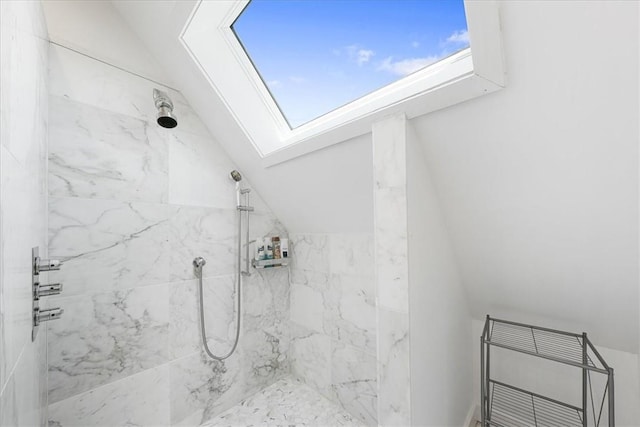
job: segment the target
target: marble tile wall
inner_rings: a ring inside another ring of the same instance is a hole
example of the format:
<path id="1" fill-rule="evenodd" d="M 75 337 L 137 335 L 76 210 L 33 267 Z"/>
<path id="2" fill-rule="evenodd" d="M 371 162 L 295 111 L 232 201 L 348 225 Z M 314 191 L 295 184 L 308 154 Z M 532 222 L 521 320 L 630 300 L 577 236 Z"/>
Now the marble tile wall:
<path id="1" fill-rule="evenodd" d="M 204 275 L 207 339 L 214 352 L 223 353 L 229 349 L 235 334 L 235 276 L 237 220 L 234 183 L 227 176 L 235 167 L 179 93 L 164 87 L 174 101 L 179 124 L 173 131 L 156 126 L 152 90 L 159 85 L 59 46 L 51 45 L 49 184 L 49 254 L 66 260 L 61 271 L 51 275 L 65 284 L 65 293 L 54 301 L 65 309 L 64 318 L 48 326 L 50 426 L 115 425 L 198 425 L 289 373 L 289 282 L 286 270 L 256 273 L 244 280 L 241 343 L 236 353 L 223 363 L 206 358 L 201 350 L 197 301 L 197 283 L 192 266 L 193 257 L 202 256 L 207 260 Z M 251 192 L 253 206 L 257 206 L 250 223 L 253 235 L 287 234 L 257 193 Z"/>
<path id="2" fill-rule="evenodd" d="M 380 426 L 411 425 L 409 303 L 409 284 L 407 206 L 406 152 L 407 134 L 407 118 L 403 115 L 395 115 L 374 124 L 372 133 L 374 169 L 374 220 L 376 281 L 374 286 L 378 296 L 377 311 L 378 327 L 377 331 L 378 359 L 378 420 Z"/>
<path id="3" fill-rule="evenodd" d="M 376 334 L 376 303 L 373 258 L 373 234 L 292 234 L 291 238 L 293 262 L 292 266 L 291 305 L 291 365 L 293 374 L 328 398 L 338 403 L 350 413 L 367 425 L 377 425 Z"/>
<path id="4" fill-rule="evenodd" d="M 31 248 L 38 245 L 46 256 L 46 158 L 48 93 L 48 50 L 47 31 L 40 2 L 1 1 L 0 6 L 0 224 L 0 426 L 37 426 L 46 423 L 47 396 L 46 391 L 46 332 L 42 329 L 35 342 L 31 342 Z"/>

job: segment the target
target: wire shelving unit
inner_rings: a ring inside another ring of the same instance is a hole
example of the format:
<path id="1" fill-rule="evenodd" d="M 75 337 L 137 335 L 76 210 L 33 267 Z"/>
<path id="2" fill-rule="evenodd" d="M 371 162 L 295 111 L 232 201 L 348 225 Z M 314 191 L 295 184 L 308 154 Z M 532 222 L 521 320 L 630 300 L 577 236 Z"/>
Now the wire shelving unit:
<path id="1" fill-rule="evenodd" d="M 613 368 L 609 367 L 590 341 L 585 333 L 579 334 L 508 321 L 493 318 L 487 316 L 481 339 L 481 414 L 483 427 L 493 426 L 504 427 L 521 426 L 544 427 L 582 427 L 593 426 L 597 427 L 606 421 L 609 427 L 615 427 Z M 491 377 L 491 347 L 498 347 L 582 369 L 582 403 L 580 407 L 532 392 L 497 380 Z M 606 381 L 601 401 L 594 401 L 591 373 L 606 375 Z M 606 420 L 602 417 L 606 408 Z"/>

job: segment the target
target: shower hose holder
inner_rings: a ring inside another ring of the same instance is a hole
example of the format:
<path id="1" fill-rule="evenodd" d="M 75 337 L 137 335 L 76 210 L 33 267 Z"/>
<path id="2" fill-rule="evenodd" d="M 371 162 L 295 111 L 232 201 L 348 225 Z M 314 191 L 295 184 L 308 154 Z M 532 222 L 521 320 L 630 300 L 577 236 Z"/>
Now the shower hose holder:
<path id="1" fill-rule="evenodd" d="M 60 318 L 64 311 L 59 307 L 48 309 L 40 309 L 40 298 L 43 297 L 58 295 L 62 292 L 63 285 L 59 283 L 41 284 L 40 279 L 40 272 L 56 271 L 61 269 L 62 261 L 51 259 L 42 259 L 39 255 L 39 246 L 32 248 L 32 337 L 32 341 L 35 341 L 40 323 L 53 320 Z"/>

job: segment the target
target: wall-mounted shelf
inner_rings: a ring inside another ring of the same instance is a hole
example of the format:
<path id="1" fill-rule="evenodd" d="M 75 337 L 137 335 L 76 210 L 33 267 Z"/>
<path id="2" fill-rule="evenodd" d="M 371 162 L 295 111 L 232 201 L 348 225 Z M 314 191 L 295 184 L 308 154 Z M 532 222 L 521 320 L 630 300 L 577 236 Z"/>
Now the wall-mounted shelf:
<path id="1" fill-rule="evenodd" d="M 272 268 L 285 267 L 289 265 L 291 258 L 279 258 L 277 259 L 272 259 L 260 260 L 252 259 L 252 266 L 257 269 Z"/>
<path id="2" fill-rule="evenodd" d="M 575 427 L 600 426 L 601 421 L 611 427 L 615 427 L 613 370 L 604 360 L 584 333 L 580 334 L 556 330 L 487 317 L 481 339 L 481 401 L 482 425 L 503 427 L 520 426 L 560 426 Z M 491 376 L 490 347 L 499 347 L 582 369 L 582 403 L 580 407 L 543 396 L 496 380 Z M 591 373 L 606 375 L 606 381 L 600 402 L 594 402 Z"/>

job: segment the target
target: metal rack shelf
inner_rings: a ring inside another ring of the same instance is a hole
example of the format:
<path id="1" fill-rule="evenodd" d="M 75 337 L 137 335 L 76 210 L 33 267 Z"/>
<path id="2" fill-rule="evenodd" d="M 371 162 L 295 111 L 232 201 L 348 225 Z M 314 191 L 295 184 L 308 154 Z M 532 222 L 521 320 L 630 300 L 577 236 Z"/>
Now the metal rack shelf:
<path id="1" fill-rule="evenodd" d="M 489 404 L 488 425 L 501 427 L 516 426 L 583 427 L 583 413 L 582 409 L 497 381 L 490 380 L 490 392 L 491 400 Z"/>
<path id="2" fill-rule="evenodd" d="M 260 260 L 252 259 L 251 263 L 254 268 L 258 269 L 271 268 L 284 267 L 288 266 L 290 262 L 290 258 L 280 258 L 276 259 L 272 259 Z"/>
<path id="3" fill-rule="evenodd" d="M 481 409 L 483 426 L 494 426 L 505 427 L 516 426 L 555 427 L 559 426 L 576 427 L 599 426 L 602 419 L 607 419 L 609 427 L 615 426 L 613 369 L 609 367 L 588 338 L 586 333 L 578 334 L 487 317 L 481 338 Z M 490 347 L 498 347 L 526 354 L 579 368 L 582 372 L 582 408 L 497 381 L 491 377 Z M 594 401 L 591 373 L 607 375 L 601 401 Z M 588 396 L 591 400 L 591 415 L 589 415 Z M 587 423 L 592 416 L 593 424 Z M 605 400 L 608 404 L 605 408 Z"/>
<path id="4" fill-rule="evenodd" d="M 488 338 L 484 341 L 488 344 L 544 358 L 558 362 L 607 374 L 606 364 L 591 344 L 583 335 L 560 331 L 496 319 L 490 319 L 490 326 L 488 332 Z M 585 343 L 596 355 L 603 368 L 596 366 L 590 354 L 586 353 L 586 364 L 583 360 Z"/>

